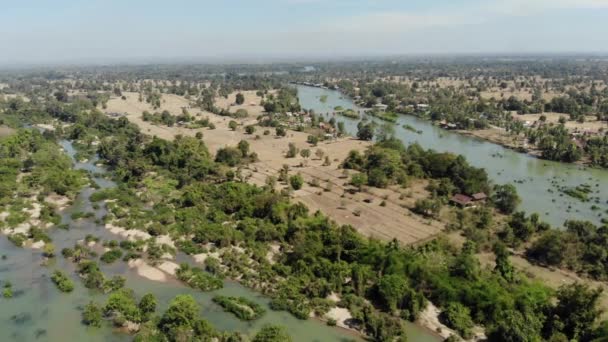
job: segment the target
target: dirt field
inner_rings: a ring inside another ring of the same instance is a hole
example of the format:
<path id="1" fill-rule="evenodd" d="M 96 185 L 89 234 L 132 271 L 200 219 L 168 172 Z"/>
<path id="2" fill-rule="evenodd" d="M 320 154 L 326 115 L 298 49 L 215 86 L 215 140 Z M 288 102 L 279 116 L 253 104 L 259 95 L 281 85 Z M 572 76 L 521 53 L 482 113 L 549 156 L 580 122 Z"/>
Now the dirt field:
<path id="1" fill-rule="evenodd" d="M 7 136 L 15 132 L 15 130 L 9 127 L 4 126 L 0 126 L 0 138 L 3 137 Z"/>
<path id="2" fill-rule="evenodd" d="M 604 121 L 598 121 L 595 116 L 587 116 L 584 123 L 579 123 L 575 121 L 567 121 L 565 125 L 567 129 L 571 130 L 588 131 L 592 131 L 597 132 L 601 129 L 608 130 L 608 123 Z M 538 121 L 541 115 L 545 115 L 548 123 L 558 123 L 560 117 L 564 116 L 564 117 L 568 118 L 567 114 L 556 113 L 548 112 L 550 113 L 536 114 L 527 114 L 523 115 L 513 114 L 519 120 L 532 122 Z"/>
<path id="3" fill-rule="evenodd" d="M 475 137 L 498 144 L 506 147 L 513 148 L 517 148 L 521 147 L 529 149 L 530 147 L 527 143 L 525 137 L 521 136 L 517 137 L 511 135 L 504 129 L 496 127 L 488 128 L 489 129 L 466 131 L 468 130 L 460 130 L 456 132 L 466 135 Z"/>
<path id="4" fill-rule="evenodd" d="M 199 131 L 203 132 L 203 139 L 212 153 L 223 147 L 236 145 L 241 140 L 247 140 L 250 144 L 250 150 L 258 154 L 259 162 L 251 164 L 243 173 L 251 183 L 260 185 L 264 184 L 268 176 L 276 176 L 285 163 L 290 166 L 290 174 L 301 173 L 307 183 L 317 178 L 321 187 L 313 187 L 307 184 L 301 189 L 294 193 L 294 199 L 308 205 L 311 211 L 320 210 L 340 224 L 350 224 L 364 234 L 387 240 L 396 238 L 403 243 L 408 244 L 427 239 L 439 233 L 444 225 L 436 221 L 431 222 L 411 213 L 409 209 L 417 198 L 425 196 L 424 183 L 419 183 L 407 189 L 370 189 L 366 192 L 351 195 L 345 192 L 347 179 L 342 178 L 343 170 L 339 169 L 340 162 L 344 160 L 350 150 L 355 149 L 364 150 L 372 143 L 351 139 L 343 139 L 326 143 L 322 142 L 316 147 L 311 147 L 306 141 L 307 133 L 289 131 L 287 138 L 275 138 L 273 128 L 270 135 L 263 135 L 264 128 L 258 126 L 255 134 L 249 136 L 244 133 L 243 125 L 251 123 L 253 119 L 237 120 L 242 124 L 235 132 L 228 129 L 228 122 L 232 119 L 208 113 L 200 113 L 208 117 L 216 126 L 216 130 L 158 126 L 141 120 L 141 111 L 150 106 L 137 101 L 137 94 L 126 94 L 128 100 L 115 99 L 109 100 L 106 112 L 128 113 L 126 117 L 141 128 L 144 133 L 171 140 L 178 134 L 193 136 Z M 299 156 L 295 158 L 284 158 L 290 141 L 300 149 L 309 148 L 312 156 L 307 160 Z M 168 98 L 161 109 L 178 107 L 186 103 L 184 99 Z M 331 159 L 331 166 L 322 166 L 323 161 L 315 157 L 316 149 L 320 149 Z M 322 190 L 332 183 L 330 191 Z M 379 206 L 384 199 L 386 206 Z M 192 108 L 191 114 L 198 113 Z"/>
<path id="5" fill-rule="evenodd" d="M 250 117 L 255 118 L 264 112 L 264 108 L 260 104 L 262 100 L 262 97 L 256 95 L 256 91 L 240 91 L 240 93 L 244 95 L 245 102 L 241 105 L 236 105 L 236 96 L 238 92 L 234 92 L 229 95 L 228 98 L 220 97 L 215 99 L 216 106 L 223 109 L 227 109 L 233 113 L 240 109 L 243 109 L 247 111 Z"/>

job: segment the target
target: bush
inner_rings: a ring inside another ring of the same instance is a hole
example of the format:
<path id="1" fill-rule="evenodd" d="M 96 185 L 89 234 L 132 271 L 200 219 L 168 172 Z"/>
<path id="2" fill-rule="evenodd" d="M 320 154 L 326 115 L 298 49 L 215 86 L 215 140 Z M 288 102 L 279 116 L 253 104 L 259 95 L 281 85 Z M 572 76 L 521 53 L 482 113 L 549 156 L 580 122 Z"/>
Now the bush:
<path id="1" fill-rule="evenodd" d="M 109 264 L 114 262 L 119 259 L 123 256 L 123 252 L 119 249 L 113 249 L 111 250 L 106 252 L 101 256 L 100 260 L 105 263 Z"/>
<path id="2" fill-rule="evenodd" d="M 457 302 L 452 302 L 447 305 L 444 311 L 440 314 L 440 318 L 443 323 L 459 332 L 461 336 L 468 340 L 472 335 L 471 329 L 475 326 L 471 318 L 469 308 L 468 308 Z"/>
<path id="3" fill-rule="evenodd" d="M 219 289 L 223 287 L 223 283 L 222 280 L 206 272 L 199 268 L 195 267 L 191 268 L 188 264 L 183 263 L 177 271 L 177 275 L 178 279 L 186 283 L 191 287 L 198 289 L 202 291 L 211 291 Z"/>
<path id="4" fill-rule="evenodd" d="M 223 307 L 225 311 L 230 312 L 237 316 L 239 319 L 246 320 L 254 320 L 259 318 L 265 313 L 265 309 L 260 305 L 246 298 L 242 297 L 237 297 L 215 296 L 213 299 L 214 302 Z"/>
<path id="5" fill-rule="evenodd" d="M 52 280 L 60 291 L 65 292 L 72 292 L 74 288 L 74 284 L 72 280 L 68 278 L 68 276 L 61 271 L 59 270 L 55 270 L 51 277 Z"/>
<path id="6" fill-rule="evenodd" d="M 97 303 L 92 301 L 86 305 L 82 314 L 82 323 L 89 326 L 97 327 L 101 327 L 102 317 L 102 313 L 100 308 Z"/>
<path id="7" fill-rule="evenodd" d="M 298 175 L 291 176 L 289 180 L 291 186 L 294 190 L 298 190 L 302 188 L 304 182 L 303 178 L 300 174 L 296 174 Z"/>

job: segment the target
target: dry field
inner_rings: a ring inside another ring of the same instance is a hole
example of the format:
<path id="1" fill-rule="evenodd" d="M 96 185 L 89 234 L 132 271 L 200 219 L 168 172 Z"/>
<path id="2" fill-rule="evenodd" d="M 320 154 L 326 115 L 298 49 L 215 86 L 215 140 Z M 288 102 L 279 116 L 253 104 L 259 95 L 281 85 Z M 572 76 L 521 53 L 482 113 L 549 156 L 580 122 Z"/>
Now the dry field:
<path id="1" fill-rule="evenodd" d="M 598 121 L 595 116 L 587 116 L 584 123 L 579 123 L 575 121 L 567 121 L 565 125 L 567 129 L 571 130 L 588 131 L 593 131 L 597 132 L 601 129 L 606 130 L 608 129 L 608 123 L 604 121 Z M 520 120 L 532 122 L 538 121 L 541 115 L 545 115 L 548 123 L 558 123 L 560 117 L 564 116 L 566 118 L 570 117 L 566 114 L 555 113 L 549 112 L 550 113 L 536 114 L 527 114 L 523 115 L 513 114 L 513 116 Z"/>
<path id="2" fill-rule="evenodd" d="M 5 126 L 0 126 L 0 138 L 11 135 L 11 134 L 15 132 L 16 131 L 12 128 Z"/>
<path id="3" fill-rule="evenodd" d="M 240 91 L 240 93 L 244 95 L 245 102 L 241 105 L 236 105 L 236 96 L 238 92 L 234 92 L 229 94 L 227 98 L 223 97 L 217 97 L 215 100 L 216 106 L 223 109 L 227 109 L 233 113 L 240 109 L 243 109 L 247 111 L 250 117 L 255 118 L 264 112 L 264 108 L 260 104 L 262 100 L 262 97 L 256 95 L 256 91 Z M 272 91 L 269 93 L 273 93 Z"/>
<path id="4" fill-rule="evenodd" d="M 413 214 L 408 208 L 412 207 L 416 199 L 427 195 L 424 189 L 424 181 L 405 189 L 369 189 L 361 193 L 351 194 L 346 191 L 348 179 L 343 178 L 343 170 L 339 169 L 340 162 L 344 160 L 350 150 L 355 149 L 363 150 L 372 144 L 348 138 L 326 143 L 322 142 L 315 148 L 306 143 L 307 134 L 289 131 L 287 137 L 277 139 L 274 135 L 274 129 L 270 129 L 271 135 L 262 135 L 265 128 L 257 127 L 257 132 L 250 136 L 244 133 L 243 125 L 251 122 L 251 118 L 240 120 L 241 126 L 235 131 L 231 131 L 228 127 L 229 118 L 219 116 L 209 113 L 200 114 L 208 117 L 216 126 L 215 130 L 157 126 L 142 120 L 141 113 L 148 105 L 137 101 L 137 94 L 128 94 L 127 100 L 113 99 L 108 102 L 107 113 L 117 112 L 128 113 L 127 118 L 141 128 L 142 132 L 166 139 L 172 139 L 178 134 L 193 136 L 199 131 L 203 132 L 203 139 L 211 152 L 215 153 L 219 148 L 236 145 L 241 140 L 247 140 L 250 144 L 250 150 L 258 154 L 259 161 L 248 166 L 242 173 L 251 183 L 260 185 L 264 184 L 268 176 L 277 176 L 284 163 L 290 166 L 290 174 L 301 173 L 307 183 L 316 177 L 321 187 L 313 187 L 307 184 L 293 194 L 295 199 L 305 204 L 313 211 L 319 210 L 340 224 L 349 224 L 367 236 L 372 236 L 385 240 L 396 238 L 404 244 L 409 244 L 425 240 L 442 232 L 443 224 L 436 221 L 430 221 Z M 312 156 L 306 160 L 300 156 L 293 158 L 284 158 L 290 141 L 300 149 L 309 148 Z M 171 97 L 163 101 L 163 109 L 182 105 L 188 101 Z M 323 161 L 316 158 L 314 153 L 320 148 L 331 161 L 331 166 L 322 166 Z M 386 206 L 379 206 L 384 199 Z M 194 109 L 191 114 L 198 113 Z M 278 187 L 286 187 L 280 183 Z"/>

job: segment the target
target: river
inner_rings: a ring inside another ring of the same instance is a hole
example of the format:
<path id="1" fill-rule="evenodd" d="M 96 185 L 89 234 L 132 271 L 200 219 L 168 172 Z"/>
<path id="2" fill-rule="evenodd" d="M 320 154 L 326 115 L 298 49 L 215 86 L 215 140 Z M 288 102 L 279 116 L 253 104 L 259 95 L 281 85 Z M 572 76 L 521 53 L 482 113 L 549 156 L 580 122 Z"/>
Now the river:
<path id="1" fill-rule="evenodd" d="M 394 126 L 395 136 L 406 144 L 417 142 L 424 148 L 464 155 L 471 165 L 484 168 L 495 184 L 511 183 L 516 187 L 522 200 L 519 209 L 531 213 L 536 212 L 546 221 L 556 227 L 561 227 L 567 219 L 588 220 L 598 224 L 603 216 L 608 217 L 608 171 L 539 159 L 483 140 L 444 130 L 426 121 L 410 115 L 400 115 L 398 121 Z M 338 106 L 359 111 L 364 111 L 358 107 L 345 95 L 337 91 L 307 86 L 297 86 L 299 100 L 303 108 L 310 109 L 329 118 L 333 116 L 334 108 Z M 594 201 L 584 202 L 566 195 L 559 191 L 557 187 L 575 187 L 584 183 L 590 185 L 594 192 L 588 196 L 594 197 Z M 356 136 L 358 120 L 336 115 L 336 120 L 344 122 L 348 134 Z M 407 124 L 415 128 L 420 134 L 402 127 Z M 326 101 L 321 102 L 321 96 L 326 96 Z M 372 119 L 380 123 L 384 123 L 377 119 Z M 591 207 L 595 204 L 599 209 Z"/>
<path id="2" fill-rule="evenodd" d="M 0 254 L 7 257 L 0 260 L 0 280 L 13 283 L 14 297 L 9 299 L 0 298 L 0 341 L 47 341 L 52 342 L 75 341 L 131 341 L 131 336 L 113 331 L 107 326 L 100 328 L 89 328 L 80 323 L 81 317 L 80 311 L 89 301 L 94 300 L 103 304 L 108 296 L 85 288 L 74 272 L 74 265 L 59 255 L 47 266 L 40 265 L 43 259 L 40 251 L 16 247 L 4 237 L 0 237 Z M 316 320 L 299 320 L 287 312 L 273 311 L 268 308 L 269 299 L 234 282 L 225 281 L 223 289 L 205 293 L 191 289 L 176 281 L 165 283 L 155 282 L 141 278 L 123 262 L 117 262 L 111 265 L 100 264 L 102 270 L 107 276 L 122 275 L 127 279 L 126 287 L 133 289 L 138 297 L 152 292 L 160 302 L 157 312 L 162 313 L 172 298 L 179 294 L 191 294 L 201 306 L 201 315 L 219 330 L 238 331 L 251 336 L 266 323 L 284 325 L 295 341 L 307 342 L 314 341 L 364 341 L 360 337 L 342 329 L 330 327 Z M 48 232 L 52 239 L 58 253 L 63 247 L 71 247 L 89 233 L 104 240 L 120 239 L 95 222 L 95 218 L 101 218 L 107 213 L 104 205 L 95 210 L 88 198 L 95 190 L 88 187 L 82 190 L 72 205 L 62 213 L 62 222 L 71 225 L 69 230 L 52 229 Z M 262 304 L 268 312 L 261 318 L 253 322 L 241 321 L 212 302 L 212 297 L 219 294 L 234 296 L 243 296 Z M 65 270 L 75 283 L 75 290 L 68 294 L 61 293 L 50 280 L 50 275 L 56 269 Z M 95 165 L 96 159 L 85 163 L 75 162 L 75 167 L 89 171 L 96 175 L 93 179 L 102 188 L 112 187 L 116 184 L 105 177 L 106 173 L 104 169 Z M 436 342 L 440 340 L 416 325 L 407 322 L 408 340 L 416 342 Z M 95 213 L 95 217 L 73 221 L 70 215 L 78 211 Z M 75 152 L 70 142 L 62 140 L 61 145 L 73 159 Z M 176 257 L 180 261 L 190 258 L 182 254 Z"/>

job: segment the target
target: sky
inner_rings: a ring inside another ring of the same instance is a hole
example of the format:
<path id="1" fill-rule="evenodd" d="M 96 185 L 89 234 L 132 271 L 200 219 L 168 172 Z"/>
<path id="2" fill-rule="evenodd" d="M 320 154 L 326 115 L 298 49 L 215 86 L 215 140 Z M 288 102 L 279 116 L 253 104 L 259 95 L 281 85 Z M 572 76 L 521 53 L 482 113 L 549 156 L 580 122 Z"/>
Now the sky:
<path id="1" fill-rule="evenodd" d="M 608 0 L 214 0 L 0 0 L 0 64 L 103 63 L 185 60 L 192 61 L 261 61 L 275 59 L 332 59 L 346 57 L 455 54 L 608 53 Z"/>

